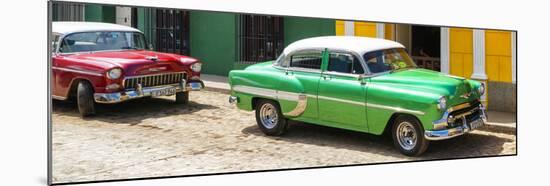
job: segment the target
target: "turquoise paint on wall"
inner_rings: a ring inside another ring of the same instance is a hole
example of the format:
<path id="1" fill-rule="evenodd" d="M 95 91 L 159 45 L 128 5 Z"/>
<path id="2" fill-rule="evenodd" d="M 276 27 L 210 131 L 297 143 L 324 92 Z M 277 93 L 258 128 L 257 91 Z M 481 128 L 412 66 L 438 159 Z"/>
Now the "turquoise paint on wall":
<path id="1" fill-rule="evenodd" d="M 106 6 L 100 5 L 86 4 L 85 7 L 85 16 L 84 20 L 88 22 L 98 22 L 115 23 L 116 21 L 116 10 L 115 6 Z"/>
<path id="2" fill-rule="evenodd" d="M 288 17 L 284 17 L 284 40 L 285 46 L 287 46 L 291 43 L 298 40 L 311 37 L 320 36 L 332 36 L 336 35 L 335 24 L 335 20 L 327 19 L 310 18 Z"/>
<path id="3" fill-rule="evenodd" d="M 104 8 L 100 5 L 94 5 L 88 4 L 86 5 L 85 6 L 85 21 L 90 22 L 101 22 L 103 18 L 102 13 L 102 8 Z"/>
<path id="4" fill-rule="evenodd" d="M 223 13 L 199 11 L 190 11 L 190 50 L 191 56 L 196 58 L 203 62 L 203 73 L 208 74 L 213 74 L 227 76 L 229 71 L 233 69 L 233 66 L 236 60 L 236 49 L 235 51 L 237 37 L 236 32 L 236 15 L 232 13 Z"/>

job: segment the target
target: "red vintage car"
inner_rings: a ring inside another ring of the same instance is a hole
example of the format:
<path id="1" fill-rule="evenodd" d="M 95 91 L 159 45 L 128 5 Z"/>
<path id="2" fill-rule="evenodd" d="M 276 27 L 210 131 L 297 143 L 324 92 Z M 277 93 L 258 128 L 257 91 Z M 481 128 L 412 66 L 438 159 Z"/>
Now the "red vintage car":
<path id="1" fill-rule="evenodd" d="M 120 25 L 104 23 L 78 22 L 52 22 L 52 51 L 52 98 L 60 100 L 76 99 L 80 115 L 85 116 L 95 114 L 95 103 L 116 103 L 137 98 L 175 95 L 176 103 L 187 104 L 189 99 L 189 91 L 202 89 L 204 85 L 200 78 L 201 64 L 198 60 L 187 56 L 151 51 L 143 33 L 137 29 Z"/>

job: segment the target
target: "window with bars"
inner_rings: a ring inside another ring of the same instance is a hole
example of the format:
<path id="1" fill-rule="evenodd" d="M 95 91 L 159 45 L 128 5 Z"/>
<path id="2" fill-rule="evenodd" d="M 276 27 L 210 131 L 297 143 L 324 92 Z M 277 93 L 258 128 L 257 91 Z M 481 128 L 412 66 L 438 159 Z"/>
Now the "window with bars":
<path id="1" fill-rule="evenodd" d="M 52 20 L 55 21 L 84 21 L 84 6 L 83 4 L 79 4 L 62 2 L 54 2 L 52 5 Z"/>
<path id="2" fill-rule="evenodd" d="M 154 34 L 155 46 L 155 50 L 162 52 L 182 54 L 186 55 L 189 54 L 189 15 L 188 11 L 171 9 L 156 9 L 155 16 L 156 18 L 153 30 Z"/>
<path id="3" fill-rule="evenodd" d="M 237 50 L 237 63 L 254 63 L 277 59 L 276 58 L 280 55 L 284 48 L 283 31 L 283 17 L 274 16 L 250 15 L 242 14 L 244 15 L 238 15 L 237 30 L 238 35 Z"/>

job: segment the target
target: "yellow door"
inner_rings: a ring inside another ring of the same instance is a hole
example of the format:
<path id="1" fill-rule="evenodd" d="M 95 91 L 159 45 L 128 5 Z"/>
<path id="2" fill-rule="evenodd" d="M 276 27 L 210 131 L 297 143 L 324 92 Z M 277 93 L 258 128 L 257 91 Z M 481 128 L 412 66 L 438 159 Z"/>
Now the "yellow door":
<path id="1" fill-rule="evenodd" d="M 508 82 L 512 82 L 512 63 L 511 54 L 512 50 L 511 41 L 511 32 L 503 31 L 485 30 L 485 46 L 486 72 L 488 77 L 488 81 Z"/>
<path id="2" fill-rule="evenodd" d="M 473 33 L 472 29 L 455 28 L 451 28 L 449 33 L 450 41 L 450 74 L 467 78 L 471 77 L 473 69 Z"/>

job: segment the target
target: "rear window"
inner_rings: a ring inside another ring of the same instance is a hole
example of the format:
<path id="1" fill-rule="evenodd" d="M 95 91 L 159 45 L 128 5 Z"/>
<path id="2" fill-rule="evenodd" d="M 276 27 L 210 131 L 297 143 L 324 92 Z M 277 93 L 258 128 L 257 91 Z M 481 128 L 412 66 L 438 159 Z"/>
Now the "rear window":
<path id="1" fill-rule="evenodd" d="M 290 61 L 290 67 L 304 68 L 309 69 L 315 69 L 319 70 L 321 69 L 322 57 L 320 52 L 310 52 L 306 53 L 300 53 L 292 55 Z"/>

